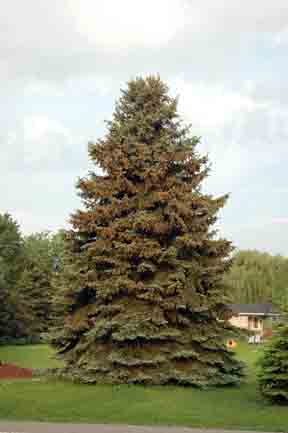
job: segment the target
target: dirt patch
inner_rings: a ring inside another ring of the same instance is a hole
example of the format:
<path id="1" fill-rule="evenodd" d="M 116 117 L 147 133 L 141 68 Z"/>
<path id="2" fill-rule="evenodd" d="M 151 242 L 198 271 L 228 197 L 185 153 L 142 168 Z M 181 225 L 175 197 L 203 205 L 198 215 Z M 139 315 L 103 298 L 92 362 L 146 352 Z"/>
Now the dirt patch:
<path id="1" fill-rule="evenodd" d="M 12 364 L 8 364 L 0 363 L 0 380 L 3 379 L 15 379 L 20 378 L 18 379 L 28 378 L 32 378 L 32 370 L 27 368 L 23 368 L 16 366 Z"/>

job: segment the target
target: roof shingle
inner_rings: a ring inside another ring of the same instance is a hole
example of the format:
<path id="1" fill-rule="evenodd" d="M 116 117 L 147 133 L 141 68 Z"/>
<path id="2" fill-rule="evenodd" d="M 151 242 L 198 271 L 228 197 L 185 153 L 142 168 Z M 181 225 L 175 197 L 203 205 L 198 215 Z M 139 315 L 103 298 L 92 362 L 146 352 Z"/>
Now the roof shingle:
<path id="1" fill-rule="evenodd" d="M 232 311 L 233 313 L 240 314 L 261 314 L 266 315 L 278 313 L 274 310 L 273 304 L 269 303 L 257 303 L 255 304 L 230 304 L 229 307 Z"/>

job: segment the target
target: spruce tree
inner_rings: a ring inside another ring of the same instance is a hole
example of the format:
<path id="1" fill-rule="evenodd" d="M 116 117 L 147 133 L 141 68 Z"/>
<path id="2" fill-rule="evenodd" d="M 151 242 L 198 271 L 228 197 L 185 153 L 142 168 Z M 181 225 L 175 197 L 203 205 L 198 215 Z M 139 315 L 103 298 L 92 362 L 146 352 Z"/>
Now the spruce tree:
<path id="1" fill-rule="evenodd" d="M 227 196 L 216 198 L 201 192 L 201 184 L 208 174 L 207 158 L 197 153 L 199 138 L 192 135 L 189 127 L 183 124 L 177 113 L 177 99 L 170 97 L 167 86 L 157 77 L 143 78 L 128 82 L 128 88 L 122 92 L 105 137 L 89 147 L 89 155 L 95 166 L 102 169 L 102 174 L 92 172 L 85 178 L 79 180 L 78 189 L 86 209 L 77 211 L 71 218 L 72 228 L 68 234 L 73 260 L 69 281 L 64 294 L 67 313 L 62 331 L 55 336 L 54 343 L 66 361 L 67 370 L 71 376 L 84 382 L 133 383 L 162 384 L 173 383 L 198 386 L 239 384 L 242 374 L 242 366 L 224 346 L 224 321 L 219 320 L 226 311 L 227 295 L 222 276 L 230 265 L 231 242 L 217 237 L 213 228 L 218 212 L 225 204 Z"/>
<path id="2" fill-rule="evenodd" d="M 269 401 L 276 404 L 288 404 L 288 309 L 285 305 L 285 313 L 283 314 L 282 321 L 275 331 L 275 334 L 268 343 L 264 351 L 262 358 L 260 358 L 259 365 L 258 381 L 261 394 Z"/>
<path id="3" fill-rule="evenodd" d="M 4 340 L 7 339 L 16 338 L 23 335 L 23 323 L 18 319 L 18 314 L 21 309 L 21 303 L 15 287 L 21 271 L 22 249 L 22 240 L 18 224 L 9 214 L 5 213 L 6 214 L 0 214 L 0 339 Z"/>
<path id="4" fill-rule="evenodd" d="M 41 333 L 47 332 L 50 324 L 50 318 L 52 294 L 52 287 L 51 283 L 53 274 L 53 256 L 50 250 L 50 238 L 47 232 L 33 234 L 24 238 L 23 243 L 24 256 L 23 261 L 23 269 L 20 277 L 17 283 L 18 292 L 22 299 L 23 311 L 23 319 L 26 324 L 27 330 L 30 336 L 39 337 Z"/>

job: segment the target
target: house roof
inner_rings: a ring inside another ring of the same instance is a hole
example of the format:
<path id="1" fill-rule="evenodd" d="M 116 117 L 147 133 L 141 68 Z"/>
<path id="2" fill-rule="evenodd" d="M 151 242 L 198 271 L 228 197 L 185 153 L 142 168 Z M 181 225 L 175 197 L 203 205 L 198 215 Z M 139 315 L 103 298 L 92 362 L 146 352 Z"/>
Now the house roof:
<path id="1" fill-rule="evenodd" d="M 274 310 L 274 308 L 273 304 L 269 303 L 258 303 L 256 304 L 230 304 L 229 306 L 233 313 L 238 314 L 246 314 L 265 315 L 273 315 L 278 313 Z"/>

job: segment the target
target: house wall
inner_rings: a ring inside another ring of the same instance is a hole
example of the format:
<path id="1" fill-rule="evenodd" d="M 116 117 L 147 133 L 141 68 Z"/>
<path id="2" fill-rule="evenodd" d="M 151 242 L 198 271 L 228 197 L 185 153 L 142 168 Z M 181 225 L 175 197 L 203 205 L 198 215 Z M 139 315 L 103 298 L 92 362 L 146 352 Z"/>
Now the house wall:
<path id="1" fill-rule="evenodd" d="M 246 316 L 234 316 L 228 321 L 234 326 L 240 328 L 248 329 L 248 317 Z"/>
<path id="2" fill-rule="evenodd" d="M 257 318 L 258 320 L 258 327 L 255 327 L 254 321 L 254 317 L 250 315 L 249 316 L 243 315 L 239 315 L 237 316 L 233 316 L 229 321 L 232 325 L 239 328 L 244 329 L 250 330 L 259 333 L 263 334 L 263 321 L 261 318 Z"/>

